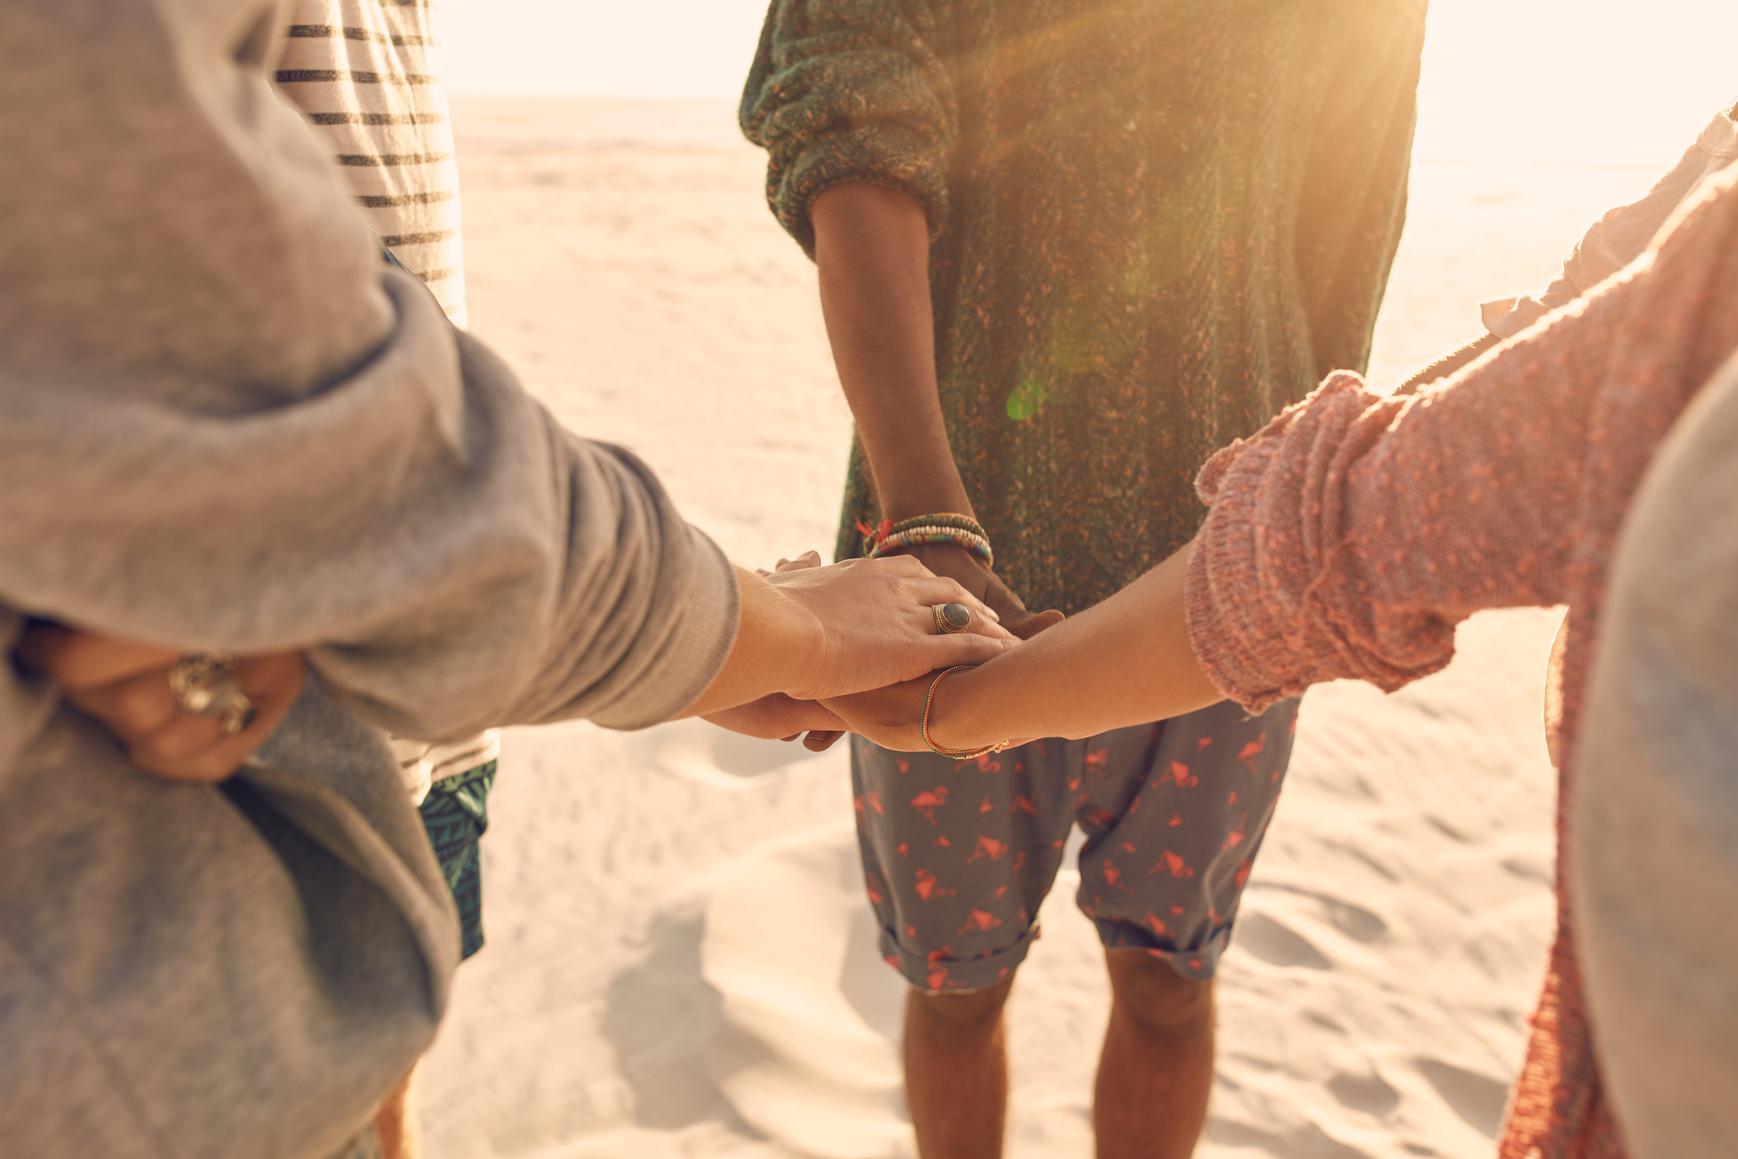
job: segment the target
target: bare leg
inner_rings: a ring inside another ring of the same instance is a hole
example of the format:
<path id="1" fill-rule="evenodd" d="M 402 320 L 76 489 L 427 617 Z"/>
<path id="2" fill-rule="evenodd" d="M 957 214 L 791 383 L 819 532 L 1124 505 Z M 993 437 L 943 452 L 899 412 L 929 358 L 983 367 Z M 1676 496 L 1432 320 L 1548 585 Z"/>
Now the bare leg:
<path id="1" fill-rule="evenodd" d="M 1135 950 L 1105 953 L 1112 986 L 1112 1008 L 1096 1081 L 1094 1115 L 1098 1159 L 1185 1159 L 1192 1154 L 1204 1124 L 1213 1077 L 1214 1047 L 1213 984 L 1181 978 L 1165 961 Z"/>
<path id="2" fill-rule="evenodd" d="M 415 1087 L 416 1068 L 413 1067 L 401 1082 L 386 1096 L 375 1116 L 375 1127 L 383 1159 L 422 1159 L 423 1152 Z"/>
<path id="3" fill-rule="evenodd" d="M 905 1013 L 904 1054 L 907 1099 L 922 1159 L 998 1159 L 1002 1152 L 1007 1095 L 1007 1065 L 1002 1013 L 1013 982 L 1011 978 L 990 988 L 974 992 L 931 994 L 913 988 L 908 994 Z"/>

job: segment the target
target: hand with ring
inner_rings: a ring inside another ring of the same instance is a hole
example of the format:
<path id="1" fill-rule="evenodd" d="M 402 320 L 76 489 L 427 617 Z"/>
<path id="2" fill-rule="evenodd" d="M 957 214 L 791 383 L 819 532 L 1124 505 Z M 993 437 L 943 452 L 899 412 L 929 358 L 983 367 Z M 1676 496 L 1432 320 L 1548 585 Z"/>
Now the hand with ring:
<path id="1" fill-rule="evenodd" d="M 773 573 L 763 573 L 777 591 L 816 620 L 820 629 L 814 674 L 789 694 L 800 699 L 815 699 L 885 686 L 955 663 L 980 663 L 1019 643 L 999 622 L 999 615 L 953 580 L 931 574 L 917 560 L 899 555 L 882 559 L 854 559 L 826 567 L 814 551 L 792 560 L 781 560 Z"/>
<path id="2" fill-rule="evenodd" d="M 126 745 L 130 759 L 143 770 L 171 779 L 213 783 L 228 778 L 271 734 L 300 693 L 306 669 L 299 651 L 236 658 L 214 653 L 187 654 L 173 648 L 119 639 L 45 622 L 31 624 L 13 653 L 20 666 L 45 674 L 62 687 L 66 701 L 98 721 Z"/>

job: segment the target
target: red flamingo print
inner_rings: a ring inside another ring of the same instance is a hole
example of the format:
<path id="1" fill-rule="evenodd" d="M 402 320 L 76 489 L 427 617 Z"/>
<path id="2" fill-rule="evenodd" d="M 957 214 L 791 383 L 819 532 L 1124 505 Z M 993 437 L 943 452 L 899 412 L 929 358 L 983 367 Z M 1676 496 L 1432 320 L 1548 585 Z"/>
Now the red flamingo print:
<path id="1" fill-rule="evenodd" d="M 931 824 L 935 824 L 935 809 L 945 805 L 948 793 L 946 786 L 939 786 L 932 790 L 921 792 L 909 803 L 925 816 Z"/>
<path id="2" fill-rule="evenodd" d="M 1164 850 L 1162 854 L 1163 860 L 1149 869 L 1148 873 L 1158 872 L 1162 870 L 1168 870 L 1174 878 L 1189 878 L 1195 876 L 1195 870 L 1187 865 L 1183 857 L 1169 850 Z"/>
<path id="3" fill-rule="evenodd" d="M 978 836 L 976 843 L 976 848 L 974 852 L 967 860 L 968 865 L 982 858 L 987 857 L 993 861 L 999 860 L 1008 850 L 1007 844 L 1001 840 L 986 836 Z"/>
<path id="4" fill-rule="evenodd" d="M 957 895 L 957 891 L 952 890 L 941 887 L 935 874 L 927 870 L 920 870 L 915 875 L 916 883 L 915 888 L 920 898 L 926 901 L 938 897 Z"/>
<path id="5" fill-rule="evenodd" d="M 966 923 L 959 932 L 963 934 L 969 932 L 986 932 L 1000 927 L 1002 921 L 987 911 L 971 909 Z"/>

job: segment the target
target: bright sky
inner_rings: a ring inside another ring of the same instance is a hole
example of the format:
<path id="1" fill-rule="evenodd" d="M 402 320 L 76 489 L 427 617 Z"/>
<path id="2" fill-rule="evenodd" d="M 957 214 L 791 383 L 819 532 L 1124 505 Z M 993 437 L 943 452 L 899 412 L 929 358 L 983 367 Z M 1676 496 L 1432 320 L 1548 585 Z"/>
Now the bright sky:
<path id="1" fill-rule="evenodd" d="M 1420 94 L 1418 156 L 1442 159 L 1511 159 L 1565 162 L 1652 163 L 1673 160 L 1715 110 L 1737 98 L 1738 0 L 1434 0 Z M 443 0 L 450 81 L 455 91 L 640 96 L 736 96 L 752 53 L 766 4 L 755 0 Z"/>

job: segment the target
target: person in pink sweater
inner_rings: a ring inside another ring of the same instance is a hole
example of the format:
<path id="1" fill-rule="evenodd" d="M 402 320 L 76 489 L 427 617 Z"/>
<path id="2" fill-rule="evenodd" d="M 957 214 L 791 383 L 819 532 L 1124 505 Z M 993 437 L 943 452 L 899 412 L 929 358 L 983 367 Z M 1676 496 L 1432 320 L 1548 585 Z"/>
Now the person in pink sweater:
<path id="1" fill-rule="evenodd" d="M 1374 393 L 1356 374 L 1339 372 L 1255 436 L 1219 451 L 1201 471 L 1196 486 L 1213 508 L 1193 542 L 1118 594 L 981 667 L 947 673 L 827 704 L 853 727 L 886 747 L 968 753 L 1013 740 L 1012 731 L 1079 738 L 1135 721 L 1167 718 L 1230 697 L 1252 712 L 1322 681 L 1356 677 L 1391 691 L 1450 663 L 1457 623 L 1481 608 L 1569 605 L 1570 624 L 1560 741 L 1559 922 L 1544 988 L 1498 1152 L 1502 1159 L 1611 1159 L 1625 1154 L 1594 1044 L 1578 948 L 1572 828 L 1585 694 L 1600 646 L 1608 572 L 1628 508 L 1654 453 L 1683 411 L 1723 368 L 1738 372 L 1738 171 L 1714 176 L 1683 205 L 1650 249 L 1620 274 L 1447 378 L 1407 398 Z M 1615 1101 L 1650 1132 L 1652 1106 L 1625 1077 Z M 1738 543 L 1738 525 L 1708 531 Z"/>

